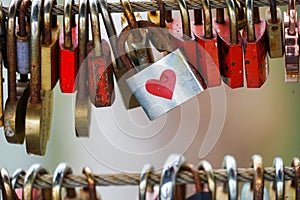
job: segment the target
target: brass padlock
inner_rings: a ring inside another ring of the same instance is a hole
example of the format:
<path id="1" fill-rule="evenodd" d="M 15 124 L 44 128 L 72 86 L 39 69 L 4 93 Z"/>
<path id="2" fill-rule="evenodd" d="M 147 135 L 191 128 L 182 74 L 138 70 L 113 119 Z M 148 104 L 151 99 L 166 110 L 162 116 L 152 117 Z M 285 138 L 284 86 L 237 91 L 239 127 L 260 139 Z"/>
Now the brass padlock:
<path id="1" fill-rule="evenodd" d="M 79 53 L 78 60 L 78 64 L 79 68 L 76 80 L 77 89 L 75 105 L 75 126 L 76 136 L 81 137 L 89 137 L 89 125 L 90 111 L 91 107 L 89 99 L 88 82 L 88 69 L 86 57 L 87 55 L 87 49 L 86 45 L 88 41 L 88 5 L 87 0 L 80 0 L 79 8 L 78 23 L 78 55 Z"/>
<path id="2" fill-rule="evenodd" d="M 31 73 L 30 86 L 30 97 L 28 101 L 27 106 L 25 124 L 26 148 L 28 154 L 44 155 L 46 150 L 48 140 L 51 129 L 51 119 L 52 115 L 49 113 L 49 109 L 51 106 L 52 92 L 41 90 L 41 49 L 40 45 L 41 33 L 40 27 L 42 16 L 41 0 L 33 0 L 32 3 L 31 10 L 30 23 L 31 27 L 30 42 L 31 50 L 30 69 Z"/>
<path id="3" fill-rule="evenodd" d="M 6 140 L 10 143 L 22 144 L 24 142 L 25 128 L 25 122 L 26 108 L 27 102 L 29 95 L 29 89 L 26 81 L 22 88 L 26 88 L 25 90 L 23 89 L 20 90 L 19 95 L 18 93 L 16 81 L 16 76 L 17 60 L 16 51 L 15 22 L 17 10 L 21 3 L 21 0 L 15 0 L 10 2 L 8 13 L 8 20 L 7 43 L 7 54 L 11 56 L 8 57 L 8 98 L 5 105 L 4 118 L 4 129 Z"/>

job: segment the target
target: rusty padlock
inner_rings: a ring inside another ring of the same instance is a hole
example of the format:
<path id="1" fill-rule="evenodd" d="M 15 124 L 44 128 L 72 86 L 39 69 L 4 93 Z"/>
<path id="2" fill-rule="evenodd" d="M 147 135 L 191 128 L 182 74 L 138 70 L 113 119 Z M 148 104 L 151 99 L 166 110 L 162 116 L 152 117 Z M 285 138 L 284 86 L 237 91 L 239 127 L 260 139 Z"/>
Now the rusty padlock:
<path id="1" fill-rule="evenodd" d="M 285 19 L 284 26 L 284 30 L 285 50 L 285 82 L 298 82 L 299 70 L 299 30 L 297 22 L 296 0 L 290 0 L 289 2 L 288 11 L 284 13 L 284 21 Z"/>
<path id="2" fill-rule="evenodd" d="M 52 100 L 52 91 L 45 91 L 41 89 L 41 47 L 40 43 L 41 39 L 41 32 L 42 10 L 42 0 L 33 0 L 31 9 L 30 24 L 31 25 L 30 30 L 31 31 L 30 38 L 31 55 L 30 60 L 30 70 L 31 74 L 30 85 L 30 97 L 28 100 L 26 113 L 25 126 L 26 148 L 28 154 L 44 155 L 46 150 L 47 144 L 48 139 L 51 131 L 51 127 L 52 115 L 49 111 L 51 106 Z"/>
<path id="3" fill-rule="evenodd" d="M 114 91 L 113 72 L 113 68 L 111 58 L 111 54 L 109 45 L 107 41 L 101 38 L 100 27 L 100 23 L 98 15 L 97 0 L 89 0 L 90 15 L 91 19 L 93 40 L 90 46 L 94 49 L 88 54 L 87 61 L 88 59 L 89 79 L 89 87 L 90 99 L 93 104 L 97 107 L 103 107 L 112 105 L 114 98 Z"/>
<path id="4" fill-rule="evenodd" d="M 89 5 L 87 0 L 80 0 L 79 4 L 78 25 L 78 62 L 79 68 L 76 81 L 77 89 L 75 104 L 75 126 L 76 136 L 81 137 L 89 137 L 89 133 L 90 103 L 88 83 L 88 77 L 87 54 L 88 54 L 87 49 L 87 45 L 89 33 L 88 34 L 89 29 L 88 24 L 89 26 L 88 19 L 88 9 Z"/>
<path id="5" fill-rule="evenodd" d="M 283 28 L 282 21 L 283 21 L 282 17 L 282 13 L 280 8 L 277 8 L 275 0 L 270 0 L 270 8 L 266 9 L 265 15 L 266 27 L 267 27 L 268 47 L 269 56 L 272 58 L 278 58 L 283 56 Z"/>
<path id="6" fill-rule="evenodd" d="M 106 0 L 99 0 L 100 9 L 107 34 L 109 38 L 114 59 L 113 62 L 115 76 L 118 82 L 118 83 L 125 107 L 128 109 L 135 108 L 139 106 L 140 106 L 137 100 L 131 91 L 126 83 L 126 79 L 130 76 L 130 73 L 126 73 L 129 71 L 127 69 L 120 60 L 117 48 L 117 36 L 114 24 L 110 14 L 108 11 L 107 2 Z"/>
<path id="7" fill-rule="evenodd" d="M 258 7 L 253 7 L 253 0 L 246 0 L 246 4 L 247 26 L 244 30 L 242 35 L 244 43 L 244 60 L 247 85 L 248 88 L 260 88 L 264 84 L 267 79 L 268 75 L 267 48 L 267 43 L 266 22 L 262 19 L 260 19 Z"/>
<path id="8" fill-rule="evenodd" d="M 60 77 L 59 75 L 60 83 L 60 88 L 63 93 L 73 93 L 75 89 L 75 82 L 77 74 L 78 68 L 78 34 L 77 30 L 78 30 L 77 26 L 75 23 L 75 15 L 72 15 L 72 5 L 74 4 L 74 0 L 64 0 L 64 4 L 63 31 L 61 31 L 59 39 L 59 65 Z"/>
<path id="9" fill-rule="evenodd" d="M 198 65 L 198 69 L 203 76 L 206 82 L 208 87 L 220 86 L 221 82 L 220 71 L 219 66 L 218 45 L 217 36 L 212 26 L 212 18 L 211 9 L 210 5 L 209 0 L 202 0 L 201 2 L 203 10 L 204 20 L 204 24 L 199 22 L 199 18 L 202 19 L 201 14 L 196 11 L 195 16 L 195 22 L 192 26 L 192 30 L 196 40 L 199 45 L 197 45 L 198 60 L 199 64 Z"/>
<path id="10" fill-rule="evenodd" d="M 8 98 L 5 105 L 4 118 L 4 128 L 6 140 L 10 143 L 22 144 L 24 142 L 25 130 L 25 122 L 26 108 L 27 102 L 29 95 L 29 88 L 27 87 L 27 83 L 26 81 L 23 87 L 27 89 L 21 89 L 18 95 L 16 80 L 17 59 L 16 52 L 15 21 L 17 10 L 21 3 L 21 0 L 15 0 L 10 2 L 8 13 L 8 20 L 7 43 L 7 55 L 11 55 L 8 58 Z"/>
<path id="11" fill-rule="evenodd" d="M 221 9 L 217 9 L 216 21 L 213 25 L 218 35 L 219 60 L 220 62 L 220 72 L 223 78 L 223 80 L 231 89 L 236 88 L 243 87 L 243 45 L 241 40 L 241 36 L 238 29 L 238 22 L 236 14 L 236 8 L 234 0 L 226 0 L 227 7 L 228 9 L 229 19 L 224 20 L 224 13 Z"/>
<path id="12" fill-rule="evenodd" d="M 131 70 L 134 75 L 127 79 L 127 83 L 131 89 L 146 113 L 149 119 L 153 120 L 164 114 L 184 102 L 205 90 L 206 86 L 201 76 L 193 70 L 193 67 L 188 62 L 185 55 L 178 49 L 174 51 L 174 48 L 171 41 L 157 25 L 148 21 L 139 21 L 139 27 L 148 29 L 148 33 L 156 36 L 158 40 L 164 41 L 163 45 L 165 45 L 164 50 L 172 53 L 169 54 L 145 69 L 134 74 L 135 70 Z M 118 42 L 119 53 L 124 64 L 129 70 L 135 68 L 125 53 L 125 41 L 129 34 L 128 31 L 124 31 L 120 34 Z"/>

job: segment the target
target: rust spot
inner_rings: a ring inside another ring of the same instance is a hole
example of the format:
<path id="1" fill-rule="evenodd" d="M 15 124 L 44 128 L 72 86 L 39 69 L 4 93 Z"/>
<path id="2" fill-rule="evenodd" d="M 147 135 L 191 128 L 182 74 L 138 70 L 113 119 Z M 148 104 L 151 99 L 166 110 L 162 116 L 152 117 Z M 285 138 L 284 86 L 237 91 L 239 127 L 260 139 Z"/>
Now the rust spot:
<path id="1" fill-rule="evenodd" d="M 247 60 L 246 59 L 245 64 L 250 64 L 250 62 L 251 61 Z"/>
<path id="2" fill-rule="evenodd" d="M 233 62 L 232 61 L 231 66 L 235 66 L 235 64 L 237 63 Z"/>

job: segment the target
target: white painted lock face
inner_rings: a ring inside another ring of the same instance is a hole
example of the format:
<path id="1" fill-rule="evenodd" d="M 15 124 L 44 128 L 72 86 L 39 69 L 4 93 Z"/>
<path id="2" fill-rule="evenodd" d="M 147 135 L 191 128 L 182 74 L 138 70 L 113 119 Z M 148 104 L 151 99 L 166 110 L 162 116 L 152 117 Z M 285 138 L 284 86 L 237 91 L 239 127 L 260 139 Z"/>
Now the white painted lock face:
<path id="1" fill-rule="evenodd" d="M 143 108 L 150 120 L 154 120 L 172 109 L 202 92 L 204 88 L 192 71 L 186 59 L 179 49 L 177 49 L 145 69 L 134 75 L 126 80 L 128 85 Z"/>
<path id="2" fill-rule="evenodd" d="M 251 190 L 251 184 L 249 183 L 247 183 L 243 185 L 241 193 L 241 198 L 239 199 L 244 200 L 253 200 L 253 190 Z M 264 188 L 264 198 L 262 199 L 266 200 L 270 200 L 270 198 L 267 190 L 265 186 Z"/>

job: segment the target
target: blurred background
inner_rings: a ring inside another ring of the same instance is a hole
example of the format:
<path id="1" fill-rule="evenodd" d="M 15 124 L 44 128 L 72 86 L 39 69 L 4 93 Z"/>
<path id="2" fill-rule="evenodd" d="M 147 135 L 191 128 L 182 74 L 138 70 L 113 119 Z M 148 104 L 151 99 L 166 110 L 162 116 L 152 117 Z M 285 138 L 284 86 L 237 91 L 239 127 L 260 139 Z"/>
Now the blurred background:
<path id="1" fill-rule="evenodd" d="M 84 166 L 90 166 L 96 174 L 128 172 L 140 172 L 144 164 L 149 163 L 154 165 L 156 170 L 160 170 L 165 160 L 169 154 L 175 152 L 184 154 L 188 162 L 196 164 L 202 159 L 206 159 L 216 168 L 220 168 L 224 156 L 228 154 L 235 156 L 238 167 L 250 167 L 252 154 L 259 154 L 263 156 L 265 166 L 271 166 L 274 158 L 278 156 L 284 159 L 285 165 L 289 166 L 293 157 L 299 156 L 300 148 L 299 128 L 300 108 L 299 104 L 300 96 L 300 83 L 284 83 L 284 58 L 269 60 L 269 76 L 267 82 L 259 89 L 240 88 L 232 90 L 225 85 L 207 90 L 155 121 L 149 121 L 141 108 L 126 110 L 124 106 L 117 85 L 116 89 L 116 98 L 112 107 L 106 108 L 92 108 L 91 129 L 90 138 L 76 138 L 74 128 L 74 95 L 62 94 L 58 84 L 55 89 L 55 97 L 53 126 L 45 157 L 29 155 L 27 156 L 25 146 L 13 145 L 7 143 L 3 134 L 1 134 L 0 145 L 1 154 L 0 159 L 1 166 L 7 168 L 11 174 L 17 168 L 27 169 L 34 163 L 41 163 L 52 173 L 59 162 L 66 162 L 72 166 L 74 173 L 79 174 Z M 99 187 L 103 199 L 136 199 L 138 187 L 129 186 L 118 187 Z M 120 32 L 120 14 L 113 14 L 117 28 Z M 7 90 L 4 88 L 4 100 L 7 96 Z M 264 9 L 261 9 L 261 17 L 264 17 Z M 5 6 L 9 5 L 9 1 L 3 1 Z M 107 36 L 103 27 L 102 34 Z"/>

